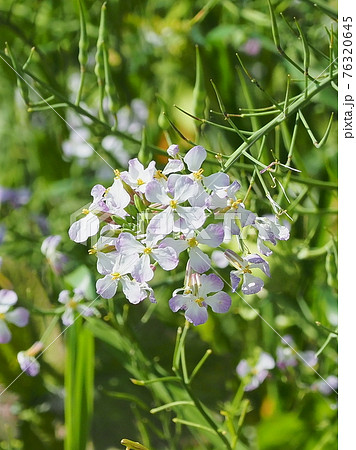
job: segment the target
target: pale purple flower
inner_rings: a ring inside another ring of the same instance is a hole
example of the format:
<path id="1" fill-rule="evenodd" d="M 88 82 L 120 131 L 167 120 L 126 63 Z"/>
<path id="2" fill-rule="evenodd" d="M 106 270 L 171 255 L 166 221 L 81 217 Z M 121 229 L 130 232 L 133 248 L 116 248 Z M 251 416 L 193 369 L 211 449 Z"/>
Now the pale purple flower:
<path id="1" fill-rule="evenodd" d="M 229 249 L 225 251 L 225 255 L 232 266 L 237 269 L 230 272 L 230 279 L 232 287 L 232 291 L 235 292 L 241 280 L 241 276 L 243 279 L 242 288 L 242 292 L 248 295 L 258 293 L 264 286 L 263 280 L 253 275 L 251 269 L 257 268 L 263 271 L 268 276 L 270 276 L 269 266 L 268 263 L 256 254 L 250 254 L 243 258 L 235 253 L 235 252 Z"/>
<path id="2" fill-rule="evenodd" d="M 28 203 L 30 199 L 31 195 L 29 188 L 7 188 L 0 185 L 0 205 L 3 203 L 9 203 L 12 207 L 16 208 L 24 205 Z"/>
<path id="3" fill-rule="evenodd" d="M 251 56 L 255 56 L 259 54 L 261 50 L 261 43 L 260 39 L 256 38 L 250 38 L 244 45 L 242 49 L 245 53 Z"/>
<path id="4" fill-rule="evenodd" d="M 147 228 L 147 232 L 151 234 L 166 235 L 173 231 L 175 219 L 182 218 L 191 229 L 196 229 L 202 226 L 205 221 L 205 215 L 204 208 L 198 207 L 185 207 L 180 205 L 196 194 L 196 184 L 187 176 L 179 176 L 175 184 L 173 194 L 168 193 L 162 184 L 155 180 L 150 182 L 147 186 L 146 193 L 146 199 L 152 203 L 156 203 L 165 207 L 163 211 L 155 215 L 151 220 Z"/>
<path id="5" fill-rule="evenodd" d="M 37 360 L 36 356 L 43 348 L 43 343 L 39 341 L 33 344 L 28 350 L 19 352 L 17 355 L 17 359 L 19 363 L 21 370 L 30 376 L 37 376 L 40 370 L 40 365 Z"/>
<path id="6" fill-rule="evenodd" d="M 11 333 L 6 323 L 7 322 L 14 324 L 19 327 L 23 327 L 27 325 L 29 320 L 29 313 L 27 309 L 20 307 L 13 309 L 11 308 L 17 303 L 18 299 L 17 295 L 14 291 L 5 289 L 1 289 L 0 292 L 0 343 L 8 343 L 11 339 Z"/>
<path id="7" fill-rule="evenodd" d="M 65 310 L 62 316 L 61 315 L 62 322 L 65 326 L 69 326 L 73 324 L 75 320 L 76 313 L 85 317 L 89 317 L 94 315 L 98 315 L 99 313 L 96 308 L 89 306 L 82 302 L 84 298 L 83 292 L 79 289 L 74 289 L 72 296 L 68 290 L 64 290 L 60 292 L 58 300 L 61 303 L 65 306 Z"/>
<path id="8" fill-rule="evenodd" d="M 96 185 L 91 189 L 91 194 L 93 198 L 93 202 L 91 204 L 88 209 L 83 209 L 82 213 L 86 215 L 85 216 L 72 224 L 68 232 L 70 239 L 77 243 L 81 242 L 85 242 L 89 237 L 94 235 L 99 231 L 100 220 L 97 214 L 108 211 L 104 201 L 103 197 L 106 191 L 105 187 L 101 185 Z"/>
<path id="9" fill-rule="evenodd" d="M 47 258 L 47 260 L 52 268 L 56 273 L 60 273 L 63 271 L 65 263 L 68 261 L 68 258 L 62 253 L 56 250 L 62 238 L 58 235 L 52 235 L 54 236 L 49 236 L 42 241 L 41 250 L 42 254 Z"/>
<path id="10" fill-rule="evenodd" d="M 319 391 L 322 394 L 326 396 L 330 395 L 332 393 L 337 390 L 338 386 L 338 378 L 334 375 L 330 375 L 325 380 L 319 380 L 312 384 L 311 389 Z"/>
<path id="11" fill-rule="evenodd" d="M 177 294 L 177 290 L 173 293 L 173 297 L 169 301 L 169 305 L 172 311 L 185 310 L 185 318 L 196 326 L 204 323 L 207 321 L 208 317 L 207 307 L 210 306 L 213 311 L 217 313 L 224 313 L 228 311 L 231 305 L 231 299 L 229 295 L 222 291 L 224 284 L 220 277 L 214 274 L 204 275 L 200 275 L 195 273 L 190 276 L 188 283 L 182 294 Z"/>
<path id="12" fill-rule="evenodd" d="M 132 271 L 139 259 L 137 252 L 130 255 L 121 255 L 117 258 L 112 260 L 112 266 L 104 278 L 99 279 L 96 284 L 97 293 L 102 297 L 108 299 L 113 297 L 117 290 L 119 282 L 121 284 L 124 294 L 130 303 L 136 304 L 147 298 L 147 284 L 140 283 L 136 280 L 132 279 L 128 276 Z"/>
<path id="13" fill-rule="evenodd" d="M 128 185 L 133 189 L 141 193 L 145 193 L 146 189 L 148 183 L 154 179 L 154 175 L 156 171 L 155 160 L 150 162 L 147 168 L 144 168 L 143 164 L 136 158 L 133 159 L 128 162 L 129 167 L 128 171 L 121 172 L 121 179 Z"/>
<path id="14" fill-rule="evenodd" d="M 178 264 L 179 260 L 176 251 L 169 246 L 162 247 L 157 244 L 161 237 L 157 235 L 147 235 L 145 239 L 141 241 L 137 240 L 133 235 L 127 232 L 121 233 L 116 242 L 116 248 L 120 255 L 130 255 L 134 254 L 139 255 L 139 258 L 131 272 L 132 275 L 137 281 L 142 282 L 150 281 L 154 275 L 150 262 L 150 256 L 165 270 L 169 271 L 175 268 Z"/>
<path id="15" fill-rule="evenodd" d="M 261 352 L 260 356 L 257 362 L 253 367 L 248 361 L 243 359 L 239 363 L 236 368 L 237 373 L 241 379 L 246 379 L 248 382 L 244 388 L 245 391 L 251 391 L 255 389 L 265 380 L 269 373 L 269 371 L 275 367 L 275 362 L 272 356 L 265 352 Z"/>
<path id="16" fill-rule="evenodd" d="M 199 244 L 208 246 L 212 248 L 216 248 L 223 242 L 224 236 L 224 230 L 220 224 L 211 224 L 197 234 L 193 230 L 189 231 L 186 235 L 182 235 L 180 239 L 166 238 L 162 241 L 161 245 L 165 247 L 171 247 L 176 251 L 178 255 L 189 248 L 189 258 L 190 264 L 193 270 L 199 273 L 206 272 L 211 266 L 210 258 L 199 248 Z"/>
<path id="17" fill-rule="evenodd" d="M 264 243 L 266 240 L 276 246 L 277 240 L 289 240 L 289 231 L 287 227 L 279 224 L 276 220 L 271 220 L 267 217 L 257 217 L 252 225 L 257 229 L 258 233 L 257 243 L 258 249 L 264 256 L 269 256 L 273 253 Z"/>
<path id="18" fill-rule="evenodd" d="M 217 218 L 221 217 L 222 214 L 225 236 L 225 240 L 229 241 L 233 235 L 240 235 L 240 230 L 236 222 L 238 219 L 242 228 L 253 224 L 257 215 L 251 212 L 252 211 L 247 210 L 241 200 L 236 198 L 236 192 L 240 189 L 240 185 L 236 180 L 232 184 L 226 187 L 214 190 L 206 202 L 208 208 L 214 211 Z"/>
<path id="19" fill-rule="evenodd" d="M 213 265 L 219 268 L 226 268 L 229 264 L 229 263 L 223 251 L 219 250 L 214 250 L 212 253 L 211 258 Z"/>

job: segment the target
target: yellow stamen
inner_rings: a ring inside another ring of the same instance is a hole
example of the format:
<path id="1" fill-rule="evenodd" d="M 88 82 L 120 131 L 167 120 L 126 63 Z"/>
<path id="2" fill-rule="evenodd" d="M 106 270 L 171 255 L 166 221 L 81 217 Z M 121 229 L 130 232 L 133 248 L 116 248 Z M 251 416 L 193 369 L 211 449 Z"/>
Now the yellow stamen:
<path id="1" fill-rule="evenodd" d="M 152 252 L 152 248 L 148 247 L 144 249 L 143 253 L 146 254 L 150 254 Z"/>
<path id="2" fill-rule="evenodd" d="M 198 242 L 196 238 L 194 237 L 192 238 L 191 238 L 187 240 L 189 247 L 194 247 L 198 246 L 199 243 Z"/>
<path id="3" fill-rule="evenodd" d="M 0 320 L 4 320 L 5 318 L 5 314 L 4 313 L 0 313 Z"/>
<path id="4" fill-rule="evenodd" d="M 117 280 L 121 278 L 121 274 L 117 272 L 111 274 L 113 280 Z"/>
<path id="5" fill-rule="evenodd" d="M 232 200 L 230 200 L 229 204 L 231 209 L 238 209 L 239 206 L 242 201 L 243 200 L 239 199 L 234 201 Z"/>
<path id="6" fill-rule="evenodd" d="M 205 170 L 201 168 L 201 170 L 200 168 L 197 172 L 193 172 L 193 177 L 194 175 L 195 180 L 201 180 L 203 178 L 202 174 L 204 171 Z"/>
<path id="7" fill-rule="evenodd" d="M 117 168 L 116 170 L 115 168 L 114 173 L 116 179 L 120 178 L 121 174 L 119 170 Z"/>
<path id="8" fill-rule="evenodd" d="M 196 298 L 195 301 L 200 307 L 203 307 L 204 298 L 199 297 L 201 298 Z"/>
<path id="9" fill-rule="evenodd" d="M 167 180 L 167 176 L 163 174 L 161 170 L 157 170 L 154 176 L 154 178 L 159 179 L 163 179 Z"/>
<path id="10" fill-rule="evenodd" d="M 88 252 L 90 255 L 95 254 L 97 253 L 97 249 L 93 247 L 94 248 L 89 249 Z"/>
<path id="11" fill-rule="evenodd" d="M 78 305 L 77 302 L 76 303 L 73 299 L 69 299 L 71 300 L 67 303 L 67 306 L 73 309 L 76 309 Z"/>
<path id="12" fill-rule="evenodd" d="M 90 211 L 88 209 L 84 209 L 83 208 L 82 213 L 86 215 L 89 214 Z"/>
<path id="13" fill-rule="evenodd" d="M 137 182 L 138 186 L 140 186 L 146 183 L 141 179 L 139 178 L 138 177 Z"/>
<path id="14" fill-rule="evenodd" d="M 244 273 L 250 273 L 251 275 L 252 271 L 248 268 L 250 266 L 246 266 L 243 270 Z"/>
<path id="15" fill-rule="evenodd" d="M 176 209 L 177 207 L 178 202 L 175 200 L 171 200 L 170 202 L 170 206 L 172 209 Z"/>

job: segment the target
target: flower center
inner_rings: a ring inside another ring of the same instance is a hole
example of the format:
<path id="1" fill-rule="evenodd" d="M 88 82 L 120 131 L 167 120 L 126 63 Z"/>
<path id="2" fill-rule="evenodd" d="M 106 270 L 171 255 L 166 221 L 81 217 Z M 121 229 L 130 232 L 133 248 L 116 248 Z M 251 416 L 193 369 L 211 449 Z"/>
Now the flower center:
<path id="1" fill-rule="evenodd" d="M 191 238 L 187 240 L 189 247 L 194 247 L 198 246 L 198 242 L 196 238 L 194 237 Z"/>
<path id="2" fill-rule="evenodd" d="M 5 318 L 5 313 L 0 313 L 0 320 L 4 320 Z"/>
<path id="3" fill-rule="evenodd" d="M 143 253 L 146 254 L 150 254 L 152 252 L 152 248 L 150 247 L 148 247 L 144 249 Z"/>
<path id="4" fill-rule="evenodd" d="M 121 274 L 117 272 L 111 274 L 113 280 L 117 280 L 121 278 Z"/>
<path id="5" fill-rule="evenodd" d="M 76 309 L 77 307 L 77 301 L 76 303 L 73 299 L 69 299 L 71 300 L 67 303 L 67 306 L 73 309 Z"/>
<path id="6" fill-rule="evenodd" d="M 138 186 L 140 186 L 146 183 L 140 178 L 138 178 L 137 181 Z"/>
<path id="7" fill-rule="evenodd" d="M 82 213 L 86 215 L 89 214 L 90 211 L 89 210 L 85 208 L 85 209 L 82 210 Z"/>
<path id="8" fill-rule="evenodd" d="M 196 298 L 195 301 L 198 305 L 199 307 L 203 307 L 204 298 L 200 297 L 201 298 Z"/>
<path id="9" fill-rule="evenodd" d="M 248 268 L 250 266 L 246 266 L 243 270 L 244 273 L 250 273 L 251 275 L 252 271 Z"/>
<path id="10" fill-rule="evenodd" d="M 177 204 L 178 204 L 177 200 L 174 200 L 174 199 L 170 201 L 170 204 L 169 204 L 172 209 L 176 209 L 177 208 Z"/>
<path id="11" fill-rule="evenodd" d="M 195 180 L 201 180 L 203 178 L 202 174 L 204 171 L 204 169 L 200 168 L 202 169 L 197 170 L 199 171 L 193 172 L 193 176 Z"/>
<path id="12" fill-rule="evenodd" d="M 234 201 L 231 199 L 229 203 L 230 208 L 233 209 L 238 209 L 238 208 L 240 204 L 241 202 L 242 204 L 242 200 L 240 199 Z"/>
<path id="13" fill-rule="evenodd" d="M 163 179 L 167 180 L 167 176 L 163 174 L 161 170 L 157 170 L 154 176 L 154 178 L 159 179 Z"/>

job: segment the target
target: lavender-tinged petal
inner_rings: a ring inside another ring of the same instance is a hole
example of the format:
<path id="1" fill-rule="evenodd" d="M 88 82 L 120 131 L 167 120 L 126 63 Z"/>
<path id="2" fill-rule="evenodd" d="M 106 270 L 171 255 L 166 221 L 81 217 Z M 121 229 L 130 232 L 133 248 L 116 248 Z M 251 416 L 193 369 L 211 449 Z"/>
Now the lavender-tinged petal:
<path id="1" fill-rule="evenodd" d="M 174 269 L 178 264 L 179 260 L 177 254 L 177 253 L 173 248 L 169 247 L 164 247 L 166 248 L 158 248 L 153 250 L 152 252 L 152 256 L 164 270 L 168 271 Z"/>
<path id="2" fill-rule="evenodd" d="M 270 370 L 274 368 L 275 366 L 275 362 L 272 356 L 269 354 L 265 352 L 262 352 L 257 363 L 255 368 L 258 373 L 261 371 L 266 370 Z"/>
<path id="3" fill-rule="evenodd" d="M 7 312 L 5 316 L 7 321 L 16 325 L 19 327 L 23 327 L 27 325 L 29 321 L 29 311 L 25 308 L 21 307 L 17 307 L 19 308 L 15 308 L 13 311 Z"/>
<path id="4" fill-rule="evenodd" d="M 240 221 L 242 227 L 248 226 L 253 224 L 257 216 L 253 213 L 250 211 L 246 209 L 240 204 L 237 214 Z"/>
<path id="5" fill-rule="evenodd" d="M 199 293 L 202 297 L 206 297 L 206 295 L 211 293 L 213 292 L 217 292 L 222 290 L 224 286 L 224 282 L 222 280 L 219 276 L 215 274 L 211 274 L 207 275 L 203 274 L 200 278 L 201 282 L 201 285 L 199 289 Z"/>
<path id="6" fill-rule="evenodd" d="M 156 215 L 152 217 L 148 226 L 147 227 L 147 233 L 151 234 L 160 235 L 166 235 L 172 232 L 174 223 L 174 219 L 173 212 L 170 206 L 166 208 L 166 209 Z"/>
<path id="7" fill-rule="evenodd" d="M 187 176 L 184 175 L 179 177 L 176 182 L 174 190 L 174 199 L 179 203 L 181 203 L 196 195 L 196 192 L 198 188 L 196 183 Z"/>
<path id="8" fill-rule="evenodd" d="M 313 367 L 318 363 L 318 359 L 315 352 L 313 351 L 304 351 L 306 352 L 301 352 L 300 354 L 302 358 L 302 361 L 309 366 Z"/>
<path id="9" fill-rule="evenodd" d="M 205 149 L 201 146 L 199 145 L 190 149 L 187 153 L 184 158 L 184 162 L 185 162 L 190 172 L 195 172 L 199 170 L 202 164 L 206 158 L 207 157 L 207 153 Z"/>
<path id="10" fill-rule="evenodd" d="M 156 180 L 153 180 L 148 183 L 146 187 L 145 194 L 147 200 L 152 203 L 158 203 L 163 205 L 167 205 L 170 203 L 171 199 L 167 194 L 162 184 Z"/>
<path id="11" fill-rule="evenodd" d="M 210 190 L 222 189 L 227 187 L 228 186 L 230 182 L 229 177 L 226 173 L 221 172 L 217 172 L 210 175 L 206 177 L 204 177 L 203 182 L 206 188 Z"/>
<path id="12" fill-rule="evenodd" d="M 251 268 L 258 268 L 263 271 L 266 275 L 270 277 L 270 271 L 268 262 L 263 259 L 263 258 L 256 254 L 250 254 L 245 257 L 245 259 L 248 263 Z"/>
<path id="13" fill-rule="evenodd" d="M 120 280 L 122 285 L 124 295 L 131 304 L 137 304 L 144 300 L 147 296 L 146 292 L 142 289 L 140 283 L 134 280 L 131 280 L 127 277 L 125 277 Z"/>
<path id="14" fill-rule="evenodd" d="M 112 298 L 115 294 L 117 289 L 117 281 L 113 279 L 111 275 L 107 275 L 103 278 L 98 280 L 96 284 L 96 292 L 102 297 L 108 299 Z"/>
<path id="15" fill-rule="evenodd" d="M 208 313 L 206 307 L 202 306 L 199 306 L 195 301 L 191 301 L 185 313 L 185 318 L 195 326 L 203 324 L 207 321 L 208 317 Z"/>
<path id="16" fill-rule="evenodd" d="M 267 247 L 259 237 L 257 239 L 257 248 L 259 252 L 263 254 L 263 255 L 268 257 L 269 256 L 273 253 L 271 249 Z"/>
<path id="17" fill-rule="evenodd" d="M 175 144 L 168 146 L 167 152 L 169 156 L 173 157 L 177 155 L 179 151 L 179 146 Z"/>
<path id="18" fill-rule="evenodd" d="M 150 266 L 150 259 L 148 255 L 145 254 L 141 256 L 141 257 L 136 263 L 132 269 L 131 267 L 131 274 L 135 280 L 136 280 L 141 283 L 144 282 L 149 281 L 153 278 L 154 274 L 153 270 Z"/>
<path id="19" fill-rule="evenodd" d="M 17 359 L 20 366 L 21 370 L 30 376 L 37 376 L 40 370 L 40 365 L 36 359 L 32 356 L 28 356 L 25 352 L 19 352 L 17 355 Z"/>
<path id="20" fill-rule="evenodd" d="M 129 170 L 128 172 L 133 179 L 136 180 L 141 177 L 144 170 L 144 167 L 140 161 L 136 158 L 134 158 L 128 162 Z"/>
<path id="21" fill-rule="evenodd" d="M 119 179 L 115 179 L 113 184 L 110 188 L 106 196 L 106 204 L 108 207 L 110 213 L 122 217 L 126 215 L 124 209 L 130 202 L 130 196 L 126 190 L 125 190 L 121 180 Z"/>
<path id="22" fill-rule="evenodd" d="M 235 180 L 228 188 L 226 191 L 228 197 L 230 198 L 234 198 L 235 196 L 235 195 L 241 187 L 240 183 L 239 183 Z"/>
<path id="23" fill-rule="evenodd" d="M 214 248 L 218 247 L 223 241 L 224 239 L 224 230 L 222 225 L 220 224 L 210 224 L 203 230 L 199 233 L 197 237 L 197 241 L 202 244 Z"/>
<path id="24" fill-rule="evenodd" d="M 208 198 L 206 201 L 206 204 L 209 209 L 214 210 L 218 208 L 226 208 L 227 204 L 227 198 L 225 194 L 223 197 L 221 197 L 215 192 L 213 192 Z"/>
<path id="25" fill-rule="evenodd" d="M 63 304 L 67 304 L 70 300 L 70 292 L 67 290 L 62 290 L 59 294 L 58 301 Z"/>
<path id="26" fill-rule="evenodd" d="M 260 292 L 264 285 L 263 281 L 259 278 L 252 275 L 253 274 L 245 273 L 244 278 L 242 286 L 242 292 L 247 295 L 255 294 L 259 292 Z"/>
<path id="27" fill-rule="evenodd" d="M 5 344 L 11 341 L 11 333 L 4 320 L 0 319 L 0 344 Z"/>
<path id="28" fill-rule="evenodd" d="M 176 211 L 181 218 L 184 219 L 191 229 L 198 229 L 204 224 L 206 217 L 204 211 L 204 209 L 200 207 L 184 207 L 178 206 Z"/>
<path id="29" fill-rule="evenodd" d="M 96 184 L 91 190 L 91 195 L 93 198 L 93 203 L 97 203 L 103 196 L 106 190 L 105 187 L 99 184 Z"/>
<path id="30" fill-rule="evenodd" d="M 78 305 L 77 309 L 80 315 L 81 315 L 84 317 L 90 317 L 94 315 L 98 314 L 98 312 L 95 308 L 84 305 Z"/>
<path id="31" fill-rule="evenodd" d="M 115 245 L 117 250 L 120 254 L 128 254 L 141 253 L 143 252 L 145 247 L 130 233 L 126 232 L 124 232 L 119 235 Z"/>
<path id="32" fill-rule="evenodd" d="M 140 257 L 137 253 L 131 253 L 133 254 L 121 255 L 120 255 L 118 259 L 116 261 L 113 268 L 114 273 L 118 272 L 121 275 L 125 275 L 131 272 L 131 271 L 134 266 L 138 261 Z M 149 255 L 145 255 L 143 256 L 147 256 Z"/>
<path id="33" fill-rule="evenodd" d="M 214 265 L 219 268 L 226 268 L 229 264 L 229 263 L 223 251 L 219 250 L 214 250 L 212 253 L 211 258 L 213 265 Z"/>
<path id="34" fill-rule="evenodd" d="M 197 187 L 196 190 L 195 195 L 190 198 L 189 199 L 189 204 L 194 207 L 204 207 L 206 204 L 209 198 L 209 194 L 208 194 L 200 183 L 195 183 Z"/>
<path id="35" fill-rule="evenodd" d="M 241 279 L 238 275 L 237 271 L 231 271 L 230 274 L 230 279 L 232 290 L 232 292 L 236 292 L 236 291 L 241 280 Z"/>
<path id="36" fill-rule="evenodd" d="M 0 292 L 0 305 L 9 307 L 15 304 L 17 304 L 16 303 L 18 299 L 17 295 L 14 291 L 6 289 L 1 289 Z"/>
<path id="37" fill-rule="evenodd" d="M 98 217 L 92 213 L 88 213 L 86 216 L 72 224 L 68 232 L 70 239 L 77 243 L 85 242 L 89 237 L 94 235 L 98 232 L 100 223 Z"/>
<path id="38" fill-rule="evenodd" d="M 249 384 L 248 384 L 244 387 L 244 391 L 249 392 L 258 388 L 261 383 L 260 382 L 257 376 L 253 376 Z"/>
<path id="39" fill-rule="evenodd" d="M 113 272 L 113 268 L 115 263 L 116 258 L 120 257 L 118 252 L 114 252 L 106 253 L 98 252 L 97 255 L 98 258 L 97 263 L 97 268 L 98 272 L 102 275 L 105 275 Z"/>
<path id="40" fill-rule="evenodd" d="M 219 313 L 224 313 L 228 311 L 231 306 L 231 297 L 226 293 L 222 291 L 205 298 L 205 303 L 211 307 L 214 312 Z"/>
<path id="41" fill-rule="evenodd" d="M 247 361 L 243 359 L 238 364 L 236 368 L 236 371 L 240 378 L 243 378 L 251 372 L 251 368 Z"/>
<path id="42" fill-rule="evenodd" d="M 41 247 L 41 253 L 47 257 L 47 258 L 55 254 L 57 246 L 58 246 L 61 240 L 61 236 L 57 235 L 52 235 L 54 236 L 49 236 L 43 240 Z"/>
<path id="43" fill-rule="evenodd" d="M 173 297 L 169 300 L 169 305 L 170 309 L 174 312 L 176 312 L 181 309 L 186 310 L 188 306 L 188 305 L 193 299 L 192 295 L 189 294 L 187 295 L 178 294 Z"/>
<path id="44" fill-rule="evenodd" d="M 66 309 L 62 315 L 61 318 L 63 325 L 68 326 L 72 325 L 74 322 L 74 312 L 72 308 L 66 308 Z"/>
<path id="45" fill-rule="evenodd" d="M 193 270 L 199 273 L 201 273 L 205 272 L 210 269 L 211 265 L 210 260 L 210 258 L 197 247 L 193 247 L 190 249 L 189 256 L 190 264 Z"/>
<path id="46" fill-rule="evenodd" d="M 164 175 L 168 175 L 172 173 L 179 172 L 184 168 L 184 165 L 182 161 L 178 159 L 170 159 L 164 168 L 162 172 Z"/>
<path id="47" fill-rule="evenodd" d="M 159 246 L 160 247 L 164 248 L 166 247 L 170 247 L 174 249 L 178 255 L 187 249 L 189 245 L 185 239 L 175 239 L 168 237 L 168 238 L 163 239 Z"/>

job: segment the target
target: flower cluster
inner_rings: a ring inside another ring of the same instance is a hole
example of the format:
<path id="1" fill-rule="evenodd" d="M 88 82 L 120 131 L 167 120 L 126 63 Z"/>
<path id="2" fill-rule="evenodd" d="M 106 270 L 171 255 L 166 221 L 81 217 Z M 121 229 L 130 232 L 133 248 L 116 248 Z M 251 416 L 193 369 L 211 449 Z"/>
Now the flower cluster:
<path id="1" fill-rule="evenodd" d="M 97 281 L 97 293 L 104 298 L 113 298 L 119 286 L 130 303 L 136 304 L 147 298 L 156 303 L 154 292 L 149 283 L 153 280 L 157 266 L 166 271 L 174 270 L 182 259 L 187 263 L 184 286 L 174 292 L 169 302 L 172 311 L 184 310 L 186 319 L 196 325 L 206 322 L 208 305 L 214 312 L 222 313 L 228 311 L 231 304 L 231 297 L 223 291 L 225 282 L 215 273 L 206 274 L 212 267 L 210 256 L 211 250 L 230 243 L 235 236 L 241 241 L 243 228 L 252 227 L 257 230 L 258 250 L 263 256 L 269 256 L 272 252 L 265 242 L 275 245 L 277 240 L 289 239 L 289 229 L 266 217 L 260 217 L 246 208 L 242 200 L 236 197 L 241 185 L 221 171 L 205 175 L 202 165 L 207 157 L 207 151 L 201 146 L 195 146 L 182 157 L 177 145 L 171 145 L 167 151 L 169 158 L 163 170 L 158 170 L 153 160 L 145 168 L 137 158 L 128 161 L 128 171 L 115 171 L 115 180 L 109 188 L 99 185 L 93 187 L 91 193 L 93 201 L 83 212 L 84 216 L 70 226 L 69 235 L 73 241 L 81 243 L 100 232 L 99 238 L 89 253 L 97 255 L 97 270 L 103 277 Z M 233 293 L 242 280 L 242 293 L 251 294 L 259 292 L 263 286 L 263 280 L 253 273 L 256 268 L 270 276 L 268 263 L 258 254 L 239 255 L 230 249 L 225 251 L 224 257 L 233 267 L 230 276 Z"/>

